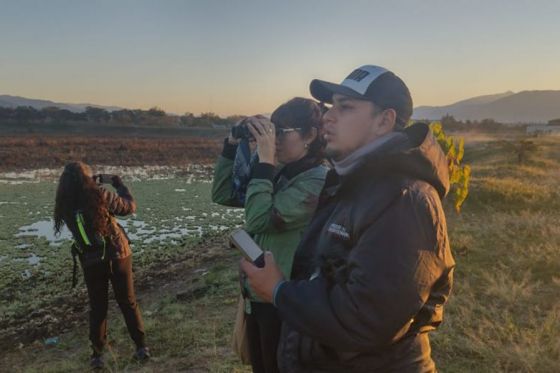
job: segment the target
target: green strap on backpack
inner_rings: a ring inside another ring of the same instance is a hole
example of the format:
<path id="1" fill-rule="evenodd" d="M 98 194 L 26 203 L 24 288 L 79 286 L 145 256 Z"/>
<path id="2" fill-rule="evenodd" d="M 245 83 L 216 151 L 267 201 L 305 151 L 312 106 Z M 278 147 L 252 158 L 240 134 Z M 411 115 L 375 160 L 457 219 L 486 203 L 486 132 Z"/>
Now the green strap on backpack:
<path id="1" fill-rule="evenodd" d="M 72 243 L 71 250 L 73 258 L 73 265 L 72 288 L 76 287 L 77 279 L 77 265 L 76 256 L 79 256 L 81 260 L 85 265 L 89 265 L 93 263 L 106 260 L 106 242 L 104 237 L 101 237 L 102 244 L 102 248 L 97 245 L 92 244 L 92 240 L 90 240 L 86 232 L 84 216 L 80 211 L 77 211 L 75 215 L 76 226 L 83 242 L 85 244 L 85 248 L 81 248 L 76 240 Z M 96 251 L 102 251 L 99 253 Z"/>
<path id="2" fill-rule="evenodd" d="M 77 212 L 76 215 L 76 222 L 83 241 L 86 245 L 91 246 L 91 243 L 85 231 L 85 224 L 83 216 L 81 212 Z"/>

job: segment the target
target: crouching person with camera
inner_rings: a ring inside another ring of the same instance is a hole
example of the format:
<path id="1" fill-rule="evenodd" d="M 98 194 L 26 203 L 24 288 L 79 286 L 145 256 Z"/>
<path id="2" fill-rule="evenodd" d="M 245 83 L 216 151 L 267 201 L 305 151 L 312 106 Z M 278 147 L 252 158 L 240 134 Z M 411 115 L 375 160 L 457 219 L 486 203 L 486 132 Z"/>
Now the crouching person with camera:
<path id="1" fill-rule="evenodd" d="M 247 118 L 236 126 L 229 137 L 225 139 L 223 151 L 216 164 L 212 190 L 213 202 L 228 206 L 245 207 L 245 228 L 261 248 L 272 252 L 284 276 L 288 278 L 291 272 L 294 253 L 302 234 L 316 207 L 319 193 L 323 185 L 327 170 L 322 164 L 323 140 L 321 136 L 322 111 L 319 105 L 312 100 L 301 98 L 294 98 L 276 109 L 269 120 L 261 116 Z M 252 294 L 245 282 L 243 290 L 247 299 L 245 303 L 246 321 L 251 363 L 253 372 L 278 372 L 277 348 L 282 326 L 275 307 Z M 250 152 L 249 144 L 256 141 L 258 158 Z"/>
<path id="2" fill-rule="evenodd" d="M 136 205 L 132 195 L 119 176 L 109 175 L 93 175 L 89 166 L 80 162 L 75 162 L 66 165 L 59 181 L 56 197 L 54 216 L 54 231 L 57 235 L 65 224 L 72 233 L 74 240 L 72 248 L 73 254 L 79 258 L 83 271 L 90 304 L 89 325 L 89 336 L 93 351 L 90 364 L 94 368 L 102 368 L 104 364 L 102 354 L 107 341 L 108 281 L 111 282 L 117 302 L 125 319 L 128 331 L 136 346 L 135 360 L 146 361 L 150 356 L 149 350 L 146 346 L 143 322 L 135 296 L 132 272 L 132 254 L 127 236 L 123 228 L 117 223 L 115 215 L 124 216 L 134 213 Z M 111 184 L 115 188 L 116 193 L 101 187 L 101 183 Z"/>

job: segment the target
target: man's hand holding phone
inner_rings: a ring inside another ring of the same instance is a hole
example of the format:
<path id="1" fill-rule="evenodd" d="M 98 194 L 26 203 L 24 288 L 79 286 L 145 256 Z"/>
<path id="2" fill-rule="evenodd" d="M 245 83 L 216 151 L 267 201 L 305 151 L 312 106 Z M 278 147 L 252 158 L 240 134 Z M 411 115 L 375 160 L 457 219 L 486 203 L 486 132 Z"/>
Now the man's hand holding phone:
<path id="1" fill-rule="evenodd" d="M 241 270 L 246 274 L 248 281 L 250 287 L 259 298 L 269 303 L 273 303 L 274 289 L 278 283 L 284 280 L 284 276 L 275 262 L 272 252 L 264 252 L 264 267 L 260 268 L 255 265 L 244 258 L 241 259 L 240 266 Z"/>
<path id="2" fill-rule="evenodd" d="M 277 265 L 271 252 L 263 252 L 262 250 L 243 229 L 237 229 L 231 233 L 230 238 L 231 244 L 239 249 L 243 256 L 240 263 L 240 270 L 246 274 L 249 285 L 259 298 L 267 302 L 272 302 L 274 289 L 277 284 L 285 278 Z"/>

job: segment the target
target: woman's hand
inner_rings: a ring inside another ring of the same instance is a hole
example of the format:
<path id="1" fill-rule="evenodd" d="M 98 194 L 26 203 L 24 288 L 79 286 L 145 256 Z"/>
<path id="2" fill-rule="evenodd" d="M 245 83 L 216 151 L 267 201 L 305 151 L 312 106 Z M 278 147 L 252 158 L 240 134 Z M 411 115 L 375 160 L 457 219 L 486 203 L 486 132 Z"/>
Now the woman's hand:
<path id="1" fill-rule="evenodd" d="M 113 187 L 117 189 L 118 188 L 124 185 L 121 178 L 117 175 L 113 175 L 111 178 L 111 183 Z"/>
<path id="2" fill-rule="evenodd" d="M 248 118 L 247 125 L 249 130 L 255 139 L 257 144 L 257 150 L 259 158 L 259 162 L 276 165 L 276 147 L 275 128 L 273 123 L 268 119 L 260 115 L 259 115 Z"/>

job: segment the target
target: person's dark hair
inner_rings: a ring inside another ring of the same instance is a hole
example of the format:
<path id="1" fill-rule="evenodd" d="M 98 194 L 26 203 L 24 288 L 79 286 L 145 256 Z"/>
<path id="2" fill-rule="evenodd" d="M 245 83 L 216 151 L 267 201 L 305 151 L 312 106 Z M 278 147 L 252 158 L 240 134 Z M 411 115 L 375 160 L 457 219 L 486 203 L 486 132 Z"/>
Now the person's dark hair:
<path id="1" fill-rule="evenodd" d="M 323 111 L 319 103 L 313 100 L 299 97 L 296 97 L 279 106 L 271 115 L 271 120 L 277 128 L 301 128 L 301 135 L 306 137 L 312 130 L 312 128 L 316 128 L 317 134 L 316 138 L 309 144 L 308 152 L 308 156 L 319 158 L 323 158 L 323 153 L 326 143 L 322 135 L 322 119 Z"/>
<path id="2" fill-rule="evenodd" d="M 395 123 L 393 131 L 403 131 L 407 125 L 410 117 L 407 117 L 407 118 L 399 116 L 397 112 L 396 120 L 395 118 Z"/>
<path id="3" fill-rule="evenodd" d="M 402 118 L 397 115 L 394 126 L 393 131 L 403 131 L 408 123 L 408 118 L 406 121 Z M 393 109 L 391 108 L 384 108 L 376 103 L 372 101 L 373 105 L 372 116 L 374 116 L 383 111 L 387 109 Z"/>
<path id="4" fill-rule="evenodd" d="M 60 178 L 56 194 L 56 198 L 54 212 L 54 226 L 55 234 L 59 235 L 62 227 L 68 219 L 73 219 L 74 211 L 81 210 L 87 223 L 91 225 L 94 231 L 100 235 L 105 236 L 109 234 L 109 228 L 107 220 L 108 212 L 101 190 L 93 180 L 89 166 L 81 162 L 74 162 L 66 165 Z"/>
<path id="5" fill-rule="evenodd" d="M 407 123 L 405 123 L 401 121 L 397 121 L 395 122 L 394 131 L 403 131 L 405 128 Z"/>

